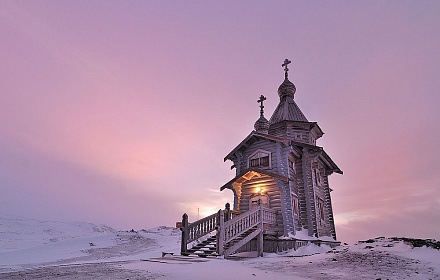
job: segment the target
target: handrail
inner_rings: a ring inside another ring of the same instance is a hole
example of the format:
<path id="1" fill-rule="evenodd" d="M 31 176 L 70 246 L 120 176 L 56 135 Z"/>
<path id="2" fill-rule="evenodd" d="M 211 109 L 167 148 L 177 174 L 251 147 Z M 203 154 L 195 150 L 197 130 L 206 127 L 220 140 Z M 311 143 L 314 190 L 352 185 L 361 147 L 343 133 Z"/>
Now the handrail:
<path id="1" fill-rule="evenodd" d="M 263 219 L 263 223 L 270 224 L 276 224 L 276 219 L 277 211 L 269 208 L 264 208 L 263 206 L 263 214 L 262 212 Z"/>
<path id="2" fill-rule="evenodd" d="M 240 215 L 241 215 L 241 211 L 235 210 L 230 210 L 226 209 L 224 212 L 225 217 L 224 217 L 226 222 L 227 221 L 231 220 L 236 217 Z"/>
<path id="3" fill-rule="evenodd" d="M 247 231 L 253 228 L 261 223 L 266 224 L 276 224 L 276 211 L 272 209 L 267 208 L 260 206 L 260 207 L 253 209 L 224 223 L 224 227 L 223 244 L 225 245 L 238 237 Z"/>
<path id="4" fill-rule="evenodd" d="M 201 237 L 202 237 L 215 230 L 217 225 L 218 213 L 216 213 L 211 215 L 194 222 L 188 225 L 187 229 L 188 235 L 187 243 L 189 243 Z"/>
<path id="5" fill-rule="evenodd" d="M 217 230 L 217 253 L 222 255 L 225 249 L 225 246 L 238 238 L 242 237 L 241 235 L 258 226 L 259 237 L 262 243 L 263 224 L 276 224 L 277 211 L 268 208 L 264 208 L 261 203 L 258 207 L 242 214 L 238 211 L 228 209 L 230 205 L 226 205 L 226 210 L 220 210 L 216 213 L 189 224 L 187 214 L 184 214 L 182 218 L 182 226 L 181 255 L 187 255 L 187 245 L 192 242 L 216 230 Z M 233 246 L 239 245 L 238 243 Z M 242 240 L 241 243 L 246 240 Z"/>
<path id="6" fill-rule="evenodd" d="M 234 218 L 224 223 L 224 236 L 222 236 L 224 244 L 226 244 L 235 239 L 240 235 L 259 224 L 260 222 L 260 214 L 259 216 L 260 209 L 256 207 L 256 209 L 246 212 L 241 215 Z"/>

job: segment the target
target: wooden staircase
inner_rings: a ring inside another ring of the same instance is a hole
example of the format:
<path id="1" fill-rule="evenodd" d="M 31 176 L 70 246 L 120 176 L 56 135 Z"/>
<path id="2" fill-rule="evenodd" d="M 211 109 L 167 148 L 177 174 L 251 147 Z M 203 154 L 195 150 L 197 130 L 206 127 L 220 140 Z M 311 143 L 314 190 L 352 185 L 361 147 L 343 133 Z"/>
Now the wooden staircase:
<path id="1" fill-rule="evenodd" d="M 243 233 L 238 236 L 230 242 L 224 246 L 224 254 L 225 256 L 229 256 L 235 253 L 239 249 L 256 237 L 260 234 L 261 230 L 260 228 L 254 227 Z"/>
<path id="2" fill-rule="evenodd" d="M 189 255 L 194 254 L 202 257 L 223 255 L 227 258 L 253 239 L 257 238 L 258 255 L 262 257 L 263 251 L 263 224 L 275 225 L 276 221 L 276 212 L 271 209 L 263 207 L 261 203 L 258 207 L 242 214 L 232 213 L 227 205 L 225 210 L 219 210 L 217 213 L 190 224 L 188 222 L 188 217 L 185 213 L 182 218 L 182 228 L 181 255 Z M 217 235 L 212 236 L 192 247 L 188 249 L 189 244 L 207 236 L 212 235 L 215 230 Z"/>
<path id="3" fill-rule="evenodd" d="M 216 236 L 212 236 L 207 239 L 206 240 L 201 242 L 187 250 L 187 251 L 184 255 L 188 256 L 191 255 L 196 255 L 200 257 L 217 256 L 217 251 L 216 246 L 217 240 Z"/>

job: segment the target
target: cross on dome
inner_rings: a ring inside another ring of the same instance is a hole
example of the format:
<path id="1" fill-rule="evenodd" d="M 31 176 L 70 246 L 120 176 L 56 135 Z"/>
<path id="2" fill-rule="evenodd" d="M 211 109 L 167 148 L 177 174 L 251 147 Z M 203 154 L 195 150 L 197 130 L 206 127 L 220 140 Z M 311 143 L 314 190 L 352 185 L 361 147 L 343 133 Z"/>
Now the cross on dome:
<path id="1" fill-rule="evenodd" d="M 264 109 L 263 111 L 264 107 L 263 103 L 267 98 L 264 96 L 262 94 L 257 102 L 260 103 L 260 116 L 264 116 Z"/>
<path id="2" fill-rule="evenodd" d="M 284 61 L 284 64 L 283 62 L 282 67 L 284 67 L 285 75 L 286 80 L 288 77 L 288 73 L 289 69 L 288 68 L 288 64 L 289 64 L 292 62 L 286 58 Z"/>

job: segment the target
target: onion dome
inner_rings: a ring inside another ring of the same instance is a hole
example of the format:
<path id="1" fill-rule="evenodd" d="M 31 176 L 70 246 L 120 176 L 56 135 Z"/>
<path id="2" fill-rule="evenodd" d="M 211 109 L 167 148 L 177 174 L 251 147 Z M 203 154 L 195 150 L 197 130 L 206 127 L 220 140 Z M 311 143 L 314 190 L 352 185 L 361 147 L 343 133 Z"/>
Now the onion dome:
<path id="1" fill-rule="evenodd" d="M 278 94 L 281 100 L 282 97 L 291 95 L 290 96 L 294 97 L 295 91 L 296 93 L 296 88 L 294 84 L 291 82 L 289 80 L 286 76 L 282 84 L 279 86 L 278 90 Z"/>
<path id="2" fill-rule="evenodd" d="M 254 127 L 255 131 L 260 133 L 264 133 L 267 134 L 269 129 L 269 122 L 264 116 L 260 116 L 260 118 L 255 122 Z"/>
<path id="3" fill-rule="evenodd" d="M 255 122 L 254 127 L 255 131 L 260 133 L 264 133 L 267 134 L 269 129 L 269 122 L 264 116 L 264 107 L 263 102 L 267 99 L 262 94 L 257 102 L 260 103 L 260 115 L 259 119 Z"/>
<path id="4" fill-rule="evenodd" d="M 284 66 L 285 78 L 283 82 L 279 87 L 278 90 L 278 94 L 281 100 L 284 96 L 289 96 L 289 94 L 293 98 L 296 91 L 296 89 L 295 85 L 291 82 L 289 81 L 288 76 L 288 70 L 289 72 L 288 66 L 291 62 L 290 60 L 286 59 L 285 59 L 283 64 L 282 65 L 283 68 Z"/>

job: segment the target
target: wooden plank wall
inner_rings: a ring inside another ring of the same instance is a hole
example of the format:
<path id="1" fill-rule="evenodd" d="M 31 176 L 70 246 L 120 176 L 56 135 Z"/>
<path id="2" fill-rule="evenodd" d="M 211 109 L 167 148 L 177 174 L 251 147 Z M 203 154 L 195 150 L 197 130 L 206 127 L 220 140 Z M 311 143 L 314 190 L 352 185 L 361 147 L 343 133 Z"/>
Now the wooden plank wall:
<path id="1" fill-rule="evenodd" d="M 328 179 L 328 175 L 326 174 L 324 178 L 325 186 L 324 193 L 325 191 L 325 202 L 326 208 L 328 212 L 329 231 L 329 235 L 330 235 L 336 240 L 337 240 L 335 227 L 334 223 L 334 219 L 332 205 L 330 190 L 329 182 Z"/>
<path id="2" fill-rule="evenodd" d="M 331 248 L 336 248 L 334 247 L 340 246 L 340 242 L 325 241 L 317 240 L 307 241 L 309 240 L 291 239 L 268 239 L 264 238 L 263 251 L 269 253 L 278 253 L 287 251 L 292 249 L 296 250 L 301 247 L 306 246 L 310 243 L 313 243 L 319 246 L 323 245 L 327 245 Z M 248 252 L 257 251 L 257 239 L 252 239 L 252 240 L 239 249 L 236 253 L 244 252 Z"/>
<path id="3" fill-rule="evenodd" d="M 333 216 L 331 202 L 330 193 L 328 183 L 328 178 L 327 171 L 325 168 L 325 164 L 316 156 L 312 164 L 312 182 L 314 190 L 315 198 L 315 219 L 316 231 L 319 236 L 335 236 Z M 324 201 L 324 216 L 320 218 L 317 202 L 318 198 Z M 317 169 L 322 179 L 322 184 L 317 183 L 313 169 Z"/>
<path id="4" fill-rule="evenodd" d="M 303 166 L 302 161 L 306 159 L 307 161 L 306 156 L 303 156 L 301 160 L 296 162 L 295 169 L 296 167 L 296 177 L 297 193 L 299 200 L 299 214 L 298 229 L 302 228 L 303 229 L 308 229 L 308 215 L 307 210 L 306 199 L 304 183 L 304 178 L 308 176 L 304 174 L 308 170 L 303 170 Z"/>
<path id="5" fill-rule="evenodd" d="M 237 170 L 244 170 L 248 169 L 248 160 L 249 156 L 259 149 L 269 152 L 271 155 L 271 162 L 268 171 L 283 175 L 290 179 L 290 183 L 279 180 L 275 180 L 268 176 L 261 177 L 252 179 L 243 183 L 238 193 L 238 210 L 245 212 L 249 210 L 249 200 L 251 195 L 255 193 L 255 189 L 259 184 L 264 185 L 265 191 L 269 196 L 270 207 L 275 210 L 279 211 L 277 231 L 284 235 L 290 232 L 294 233 L 294 226 L 297 230 L 308 229 L 319 236 L 331 236 L 335 237 L 334 223 L 327 175 L 324 163 L 320 161 L 319 156 L 320 152 L 311 150 L 303 157 L 295 160 L 295 171 L 289 170 L 288 157 L 290 153 L 289 146 L 274 141 L 264 140 L 258 140 L 245 150 L 237 163 Z M 297 194 L 299 203 L 299 216 L 294 220 L 293 216 L 292 199 L 292 192 Z M 317 206 L 317 197 L 324 201 L 324 212 L 325 218 L 321 220 L 320 213 Z M 323 180 L 323 185 L 317 185 L 314 179 L 314 170 L 317 167 Z M 296 135 L 297 131 L 292 134 Z M 305 161 L 304 165 L 301 161 Z"/>
<path id="6" fill-rule="evenodd" d="M 262 192 L 269 196 L 269 208 L 273 209 L 277 211 L 281 212 L 281 197 L 278 185 L 276 183 L 273 178 L 265 175 L 261 177 L 255 177 L 252 179 L 243 183 L 241 187 L 240 206 L 240 211 L 245 212 L 250 210 L 250 204 L 249 206 L 250 197 L 257 192 L 256 189 L 257 187 L 261 187 Z M 278 214 L 277 219 L 277 225 L 271 227 L 272 230 L 279 232 L 283 235 L 284 226 L 282 216 Z"/>

